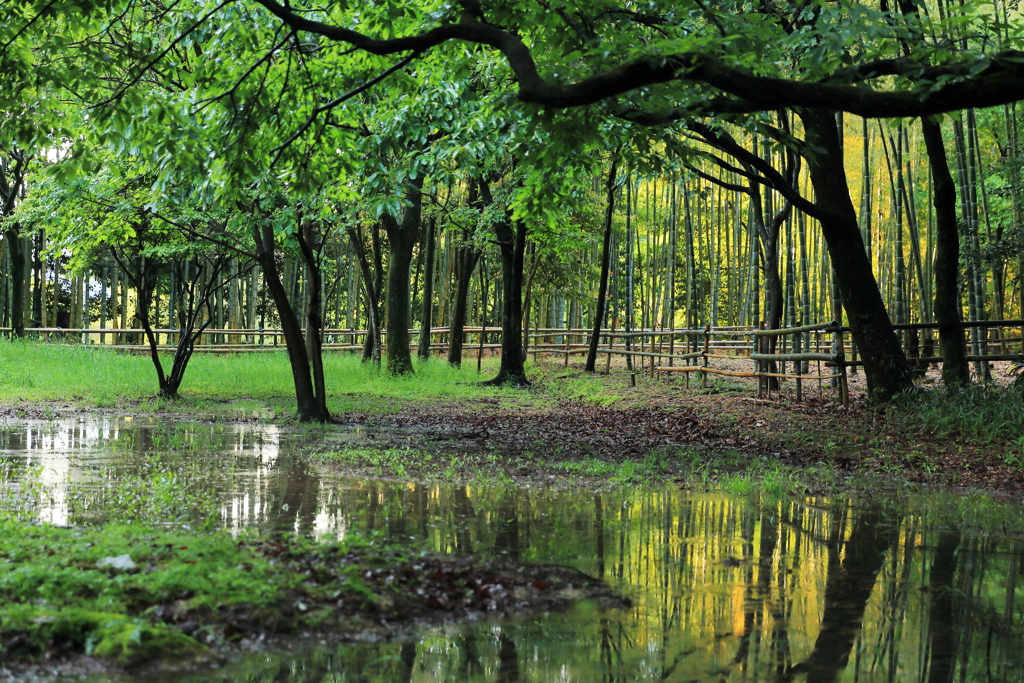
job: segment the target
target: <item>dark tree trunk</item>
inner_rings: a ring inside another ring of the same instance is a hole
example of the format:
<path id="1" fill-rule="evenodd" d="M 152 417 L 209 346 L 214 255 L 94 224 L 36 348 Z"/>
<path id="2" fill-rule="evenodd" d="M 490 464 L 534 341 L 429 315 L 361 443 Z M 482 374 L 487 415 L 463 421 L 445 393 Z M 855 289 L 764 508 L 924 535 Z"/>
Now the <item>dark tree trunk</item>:
<path id="1" fill-rule="evenodd" d="M 24 338 L 25 334 L 26 277 L 29 264 L 24 242 L 20 236 L 21 225 L 14 222 L 5 232 L 5 239 L 9 246 L 10 254 L 12 286 L 10 307 L 12 336 Z M 11 216 L 21 194 L 25 175 L 31 157 L 17 150 L 12 150 L 0 159 L 0 219 Z"/>
<path id="2" fill-rule="evenodd" d="M 488 385 L 513 384 L 519 386 L 530 386 L 526 377 L 523 350 L 522 305 L 524 259 L 527 228 L 523 220 L 516 221 L 513 229 L 511 213 L 507 212 L 505 218 L 494 223 L 495 233 L 501 256 L 502 282 L 502 344 L 500 365 L 497 377 L 482 383 Z M 488 185 L 481 182 L 481 193 L 486 204 L 490 204 L 492 200 Z"/>
<path id="3" fill-rule="evenodd" d="M 16 223 L 12 228 L 5 231 L 5 238 L 8 244 L 11 264 L 11 280 L 12 286 L 10 303 L 12 335 L 16 337 L 25 337 L 25 325 L 24 316 L 26 261 L 23 241 L 19 234 L 19 227 Z"/>
<path id="4" fill-rule="evenodd" d="M 272 228 L 268 225 L 253 227 L 253 236 L 256 247 L 257 261 L 263 273 L 264 279 L 278 312 L 293 377 L 297 405 L 296 418 L 301 421 L 328 421 L 331 417 L 325 410 L 321 410 L 315 391 L 311 375 L 311 368 L 302 329 L 277 269 L 275 255 L 275 237 Z"/>
<path id="5" fill-rule="evenodd" d="M 606 208 L 601 260 L 600 264 L 601 270 L 598 297 L 596 303 L 595 318 L 586 361 L 584 371 L 591 373 L 595 372 L 597 354 L 601 331 L 605 315 L 609 271 L 610 265 L 610 250 L 613 222 L 615 186 L 618 158 L 613 158 L 606 183 Z"/>
<path id="6" fill-rule="evenodd" d="M 424 250 L 424 274 L 423 295 L 421 317 L 421 326 L 418 355 L 421 359 L 426 360 L 430 357 L 432 311 L 434 276 L 434 254 L 435 246 L 436 218 L 431 216 L 428 222 L 423 246 Z"/>
<path id="7" fill-rule="evenodd" d="M 408 329 L 410 314 L 410 268 L 412 251 L 411 246 L 396 247 L 392 241 L 388 270 L 387 285 L 386 324 L 387 346 L 386 363 L 388 372 L 393 375 L 400 375 L 412 373 L 413 369 L 410 350 L 410 337 Z"/>
<path id="8" fill-rule="evenodd" d="M 364 290 L 367 301 L 368 319 L 366 340 L 364 344 L 363 361 L 371 360 L 379 366 L 380 362 L 380 329 L 379 290 L 380 278 L 375 277 L 368 259 L 361 232 L 358 228 L 349 227 L 348 234 L 361 271 Z"/>
<path id="9" fill-rule="evenodd" d="M 297 238 L 308 276 L 306 291 L 307 299 L 305 329 L 306 352 L 311 364 L 318 414 L 329 416 L 326 404 L 326 391 L 322 353 L 322 325 L 321 300 L 322 274 L 316 246 L 320 238 L 311 220 L 307 219 L 301 225 Z"/>
<path id="10" fill-rule="evenodd" d="M 947 387 L 968 385 L 970 381 L 970 373 L 961 315 L 962 309 L 958 290 L 959 260 L 959 240 L 956 215 L 956 186 L 949 170 L 939 122 L 927 118 L 922 118 L 922 130 L 933 178 L 933 204 L 936 214 L 936 249 L 934 259 L 935 294 L 934 312 L 940 338 L 943 362 L 942 373 L 944 383 Z"/>
<path id="11" fill-rule="evenodd" d="M 482 252 L 471 245 L 465 245 L 458 248 L 455 255 L 456 295 L 453 303 L 449 334 L 448 363 L 457 366 L 461 366 L 469 289 L 473 273 Z"/>
<path id="12" fill-rule="evenodd" d="M 419 236 L 421 214 L 423 177 L 410 181 L 405 197 L 407 204 L 400 221 L 386 213 L 381 218 L 388 236 L 389 250 L 386 319 L 387 349 L 387 369 L 393 376 L 413 373 L 410 349 L 409 320 L 410 316 L 410 272 L 413 248 Z"/>
<path id="13" fill-rule="evenodd" d="M 834 269 L 844 307 L 847 313 L 854 338 L 863 358 L 870 399 L 874 402 L 886 402 L 913 386 L 910 372 L 888 316 L 866 254 L 854 207 L 850 198 L 844 167 L 835 161 L 842 158 L 842 149 L 833 113 L 822 110 L 804 110 L 801 115 L 806 133 L 806 157 L 820 215 L 819 219 Z"/>

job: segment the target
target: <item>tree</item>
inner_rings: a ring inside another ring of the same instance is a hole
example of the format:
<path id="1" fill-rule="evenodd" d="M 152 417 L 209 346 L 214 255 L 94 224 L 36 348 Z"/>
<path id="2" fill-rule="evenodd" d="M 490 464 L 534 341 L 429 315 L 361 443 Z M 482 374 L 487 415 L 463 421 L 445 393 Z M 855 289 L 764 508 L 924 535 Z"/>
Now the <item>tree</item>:
<path id="1" fill-rule="evenodd" d="M 21 234 L 21 225 L 14 216 L 15 208 L 22 197 L 30 156 L 15 147 L 6 154 L 0 154 L 0 221 L 4 226 L 4 239 L 12 266 L 11 272 L 12 284 L 11 326 L 13 336 L 25 337 L 24 311 L 26 299 L 25 283 L 26 285 L 27 256 L 24 241 Z"/>
<path id="2" fill-rule="evenodd" d="M 937 240 L 934 261 L 935 295 L 934 309 L 940 337 L 943 362 L 943 381 L 947 387 L 969 384 L 970 379 L 968 362 L 962 326 L 960 296 L 958 291 L 959 273 L 959 239 L 956 212 L 956 190 L 948 165 L 940 125 L 937 121 L 926 116 L 922 121 L 923 134 L 934 184 L 933 199 Z"/>
<path id="3" fill-rule="evenodd" d="M 73 272 L 85 273 L 104 251 L 110 254 L 135 291 L 136 319 L 143 328 L 158 381 L 160 396 L 176 399 L 197 341 L 212 321 L 209 304 L 214 294 L 246 271 L 229 274 L 226 269 L 228 258 L 224 251 L 207 244 L 196 244 L 179 225 L 196 225 L 211 219 L 194 212 L 158 216 L 149 206 L 154 198 L 149 190 L 152 179 L 146 175 L 146 168 L 106 158 L 105 166 L 94 173 L 68 182 L 56 166 L 38 177 L 36 191 L 21 212 L 26 225 L 48 228 L 52 251 L 69 254 L 69 266 Z M 154 326 L 152 305 L 155 294 L 163 287 L 173 289 L 179 321 L 178 339 L 169 370 L 165 371 Z"/>
<path id="4" fill-rule="evenodd" d="M 758 173 L 743 172 L 749 177 L 778 191 L 793 205 L 818 221 L 822 228 L 854 339 L 863 355 L 871 399 L 878 401 L 887 401 L 910 387 L 912 382 L 903 354 L 890 322 L 866 254 L 843 165 L 835 161 L 842 158 L 842 149 L 835 118 L 832 113 L 819 110 L 803 110 L 800 117 L 804 128 L 804 139 L 798 148 L 807 162 L 815 198 L 813 202 L 805 198 L 791 182 L 770 164 L 740 145 L 725 131 L 694 122 L 687 126 L 717 148 L 728 153 Z M 781 303 L 781 285 L 775 297 Z"/>
<path id="5" fill-rule="evenodd" d="M 469 225 L 463 225 L 459 230 L 454 256 L 454 272 L 456 283 L 456 288 L 449 325 L 449 345 L 447 361 L 457 367 L 461 366 L 463 351 L 464 328 L 466 323 L 468 296 L 472 276 L 483 253 L 482 249 L 474 240 L 474 232 Z M 470 177 L 467 190 L 467 218 L 478 218 L 482 209 L 479 188 L 480 181 Z"/>
<path id="6" fill-rule="evenodd" d="M 601 329 L 605 318 L 608 286 L 608 275 L 610 267 L 610 254 L 612 231 L 612 226 L 615 204 L 616 180 L 619 157 L 615 155 L 612 159 L 605 185 L 605 202 L 606 206 L 600 265 L 600 281 L 592 334 L 590 340 L 584 371 L 594 373 Z"/>
<path id="7" fill-rule="evenodd" d="M 501 261 L 502 281 L 502 339 L 500 364 L 498 374 L 483 385 L 501 385 L 530 386 L 525 369 L 525 355 L 523 351 L 523 271 L 526 246 L 527 226 L 525 220 L 515 218 L 512 209 L 506 208 L 495 216 L 493 227 Z M 490 205 L 495 202 L 489 181 L 480 180 L 480 192 L 485 204 Z"/>

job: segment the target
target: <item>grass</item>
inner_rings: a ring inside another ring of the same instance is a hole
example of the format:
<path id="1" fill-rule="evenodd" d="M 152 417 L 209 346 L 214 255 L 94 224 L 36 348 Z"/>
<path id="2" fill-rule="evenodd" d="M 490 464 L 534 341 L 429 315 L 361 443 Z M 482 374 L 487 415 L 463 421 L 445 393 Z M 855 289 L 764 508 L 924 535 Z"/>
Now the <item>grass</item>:
<path id="1" fill-rule="evenodd" d="M 1002 440 L 1016 438 L 1024 433 L 1024 397 L 1017 389 L 985 384 L 981 384 L 960 388 L 955 388 L 945 392 L 937 391 L 915 392 L 903 398 L 898 406 L 904 413 L 906 419 L 919 421 L 922 427 L 939 436 L 958 436 L 983 445 Z"/>
<path id="2" fill-rule="evenodd" d="M 895 406 L 895 415 L 905 425 L 921 431 L 934 438 L 955 440 L 962 446 L 979 447 L 1001 452 L 1002 460 L 1008 465 L 1018 467 L 1024 464 L 1024 397 L 1019 387 L 980 384 L 944 391 L 918 391 L 903 397 Z"/>
<path id="3" fill-rule="evenodd" d="M 0 339 L 0 402 L 59 401 L 90 407 L 110 408 L 130 402 L 140 410 L 176 412 L 215 412 L 262 418 L 289 414 L 294 408 L 294 391 L 289 363 L 284 351 L 236 354 L 194 354 L 176 400 L 158 399 L 156 374 L 149 356 L 61 343 Z M 575 400 L 605 407 L 624 400 L 624 384 L 607 382 L 604 377 L 554 365 L 526 363 L 535 388 L 527 391 L 505 387 L 480 387 L 477 383 L 496 374 L 499 358 L 485 357 L 481 374 L 472 358 L 460 370 L 439 359 L 415 363 L 415 374 L 395 377 L 352 354 L 324 354 L 329 407 L 334 414 L 394 412 L 396 401 L 465 400 L 484 398 L 514 399 L 518 405 L 550 405 L 558 401 Z M 165 357 L 165 370 L 170 364 L 170 357 Z"/>
<path id="4" fill-rule="evenodd" d="M 383 450 L 355 448 L 321 451 L 310 455 L 314 461 L 335 463 L 342 466 L 357 467 L 363 469 L 369 469 L 371 473 L 381 477 L 405 478 L 409 474 L 411 466 L 414 462 L 417 466 L 430 465 L 434 458 L 432 454 L 415 449 L 389 449 Z"/>
<path id="5" fill-rule="evenodd" d="M 289 364 L 284 351 L 241 354 L 196 354 L 192 359 L 180 391 L 184 401 L 171 401 L 154 398 L 158 390 L 155 371 L 149 357 L 81 346 L 18 340 L 0 340 L 0 401 L 62 401 L 97 407 L 113 407 L 121 403 L 145 401 L 149 410 L 206 410 L 228 401 L 246 399 L 265 404 L 264 412 L 286 414 L 293 410 L 294 392 Z M 503 388 L 482 389 L 474 384 L 496 372 L 496 359 L 485 359 L 483 374 L 477 374 L 475 362 L 458 369 L 438 360 L 418 364 L 414 376 L 394 377 L 355 356 L 328 353 L 323 356 L 331 410 L 339 414 L 357 410 L 364 412 L 387 412 L 393 400 L 461 399 L 487 395 L 522 395 L 521 391 Z M 232 405 L 217 412 L 247 412 L 260 416 L 260 405 Z"/>

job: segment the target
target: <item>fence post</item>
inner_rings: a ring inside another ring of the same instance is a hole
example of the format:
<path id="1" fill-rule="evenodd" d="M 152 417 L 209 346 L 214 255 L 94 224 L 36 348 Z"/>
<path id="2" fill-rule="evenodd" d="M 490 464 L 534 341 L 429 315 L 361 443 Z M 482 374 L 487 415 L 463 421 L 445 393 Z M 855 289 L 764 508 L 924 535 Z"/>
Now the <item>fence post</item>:
<path id="1" fill-rule="evenodd" d="M 756 359 L 755 364 L 755 373 L 757 373 L 758 399 L 762 399 L 764 396 L 765 379 L 761 374 L 764 370 L 762 361 Z M 753 347 L 758 354 L 763 353 L 763 336 L 755 333 Z M 756 327 L 757 331 L 765 330 L 765 323 L 761 320 Z"/>
<path id="2" fill-rule="evenodd" d="M 477 368 L 479 374 L 482 370 L 482 359 L 484 348 L 486 333 L 486 325 L 481 325 L 479 334 L 478 355 L 478 359 Z"/>
<path id="3" fill-rule="evenodd" d="M 832 321 L 833 331 L 833 353 L 835 360 L 835 366 L 838 370 L 839 377 L 837 383 L 842 404 L 845 406 L 849 406 L 849 400 L 848 381 L 845 360 L 844 342 L 843 342 L 841 325 L 836 321 Z"/>
<path id="4" fill-rule="evenodd" d="M 842 348 L 839 335 L 840 323 L 835 320 L 833 320 L 829 323 L 832 328 L 832 340 L 831 344 L 833 357 L 843 353 L 844 349 Z M 839 377 L 834 377 L 831 381 L 832 387 L 841 391 L 840 382 Z M 907 336 L 905 334 L 903 338 L 904 344 L 904 349 L 906 349 Z"/>
<path id="5" fill-rule="evenodd" d="M 612 351 L 614 346 L 614 342 L 615 334 L 614 336 L 615 329 L 614 324 L 608 337 L 608 350 L 606 362 L 606 374 L 610 374 L 610 369 L 612 357 Z"/>
<path id="6" fill-rule="evenodd" d="M 649 376 L 652 380 L 655 376 L 655 362 L 656 358 L 655 353 L 655 330 L 653 326 L 650 335 L 650 352 L 651 350 Z"/>
<path id="7" fill-rule="evenodd" d="M 802 379 L 800 378 L 803 373 L 803 363 L 795 360 L 793 366 L 795 370 L 796 380 L 795 379 L 796 389 L 796 399 L 798 402 L 802 400 Z M 802 332 L 798 331 L 794 333 L 794 352 L 798 354 L 803 352 L 802 345 Z M 801 327 L 802 323 L 798 321 L 796 325 L 797 328 Z"/>
<path id="8" fill-rule="evenodd" d="M 710 345 L 710 336 L 711 328 L 710 324 L 707 324 L 704 329 L 703 334 L 704 339 L 703 348 L 703 365 L 706 369 L 709 363 L 708 356 Z M 706 388 L 707 372 L 702 370 L 701 372 L 702 378 L 702 388 Z"/>

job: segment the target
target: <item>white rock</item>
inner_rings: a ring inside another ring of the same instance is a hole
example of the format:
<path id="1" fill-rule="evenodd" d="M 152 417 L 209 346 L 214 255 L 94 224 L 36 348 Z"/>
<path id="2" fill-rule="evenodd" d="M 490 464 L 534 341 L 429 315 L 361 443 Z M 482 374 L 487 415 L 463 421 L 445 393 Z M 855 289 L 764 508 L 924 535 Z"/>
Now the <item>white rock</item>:
<path id="1" fill-rule="evenodd" d="M 136 564 L 128 554 L 117 556 L 107 557 L 100 559 L 97 563 L 97 568 L 103 568 L 108 567 L 119 570 L 131 570 L 136 568 Z"/>

